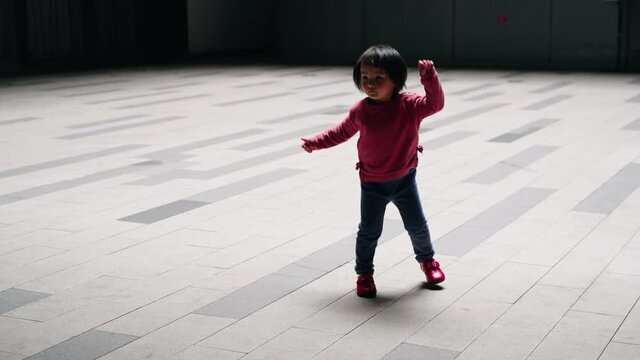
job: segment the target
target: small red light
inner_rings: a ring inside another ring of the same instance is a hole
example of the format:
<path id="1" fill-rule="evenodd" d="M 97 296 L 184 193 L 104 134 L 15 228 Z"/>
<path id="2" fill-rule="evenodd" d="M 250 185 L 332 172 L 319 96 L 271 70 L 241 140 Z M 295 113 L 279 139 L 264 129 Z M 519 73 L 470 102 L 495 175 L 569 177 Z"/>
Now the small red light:
<path id="1" fill-rule="evenodd" d="M 507 23 L 508 21 L 508 17 L 505 15 L 498 15 L 497 18 L 497 22 L 500 23 Z"/>

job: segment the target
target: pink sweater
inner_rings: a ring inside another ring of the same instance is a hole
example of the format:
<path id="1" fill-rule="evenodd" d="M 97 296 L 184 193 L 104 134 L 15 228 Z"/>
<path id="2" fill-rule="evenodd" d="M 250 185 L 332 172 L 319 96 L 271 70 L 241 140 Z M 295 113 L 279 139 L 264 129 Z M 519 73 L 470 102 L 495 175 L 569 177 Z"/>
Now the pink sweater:
<path id="1" fill-rule="evenodd" d="M 360 135 L 357 145 L 359 161 L 358 165 L 361 181 L 368 182 L 384 182 L 397 179 L 407 174 L 409 170 L 417 166 L 418 162 L 417 156 L 420 124 L 423 119 L 441 110 L 444 106 L 444 96 L 437 73 L 434 68 L 432 73 L 420 78 L 425 90 L 425 97 L 414 93 L 401 93 L 394 96 L 389 102 L 373 104 L 366 98 L 358 102 L 351 107 L 347 116 L 340 124 L 313 137 L 305 143 L 313 150 L 328 148 L 345 142 L 359 131 Z"/>

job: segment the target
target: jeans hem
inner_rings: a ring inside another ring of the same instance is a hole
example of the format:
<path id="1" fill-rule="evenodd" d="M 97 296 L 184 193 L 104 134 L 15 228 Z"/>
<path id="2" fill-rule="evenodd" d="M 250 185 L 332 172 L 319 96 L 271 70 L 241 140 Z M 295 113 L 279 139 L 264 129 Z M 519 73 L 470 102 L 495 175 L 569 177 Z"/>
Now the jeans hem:
<path id="1" fill-rule="evenodd" d="M 434 258 L 434 254 L 430 254 L 432 255 L 418 256 L 415 257 L 416 261 L 420 263 L 421 262 L 431 260 Z"/>

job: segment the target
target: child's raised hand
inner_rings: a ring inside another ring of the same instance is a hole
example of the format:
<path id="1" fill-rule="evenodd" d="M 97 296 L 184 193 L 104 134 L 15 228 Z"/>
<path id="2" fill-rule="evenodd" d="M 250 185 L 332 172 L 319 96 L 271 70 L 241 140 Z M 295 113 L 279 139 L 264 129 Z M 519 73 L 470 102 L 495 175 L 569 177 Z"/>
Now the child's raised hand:
<path id="1" fill-rule="evenodd" d="M 306 152 L 311 153 L 313 151 L 309 145 L 306 143 L 310 140 L 303 138 L 300 139 L 303 141 L 302 147 Z"/>
<path id="2" fill-rule="evenodd" d="M 423 59 L 418 61 L 418 69 L 421 77 L 428 76 L 432 74 L 434 70 L 434 64 L 432 60 L 429 60 Z"/>

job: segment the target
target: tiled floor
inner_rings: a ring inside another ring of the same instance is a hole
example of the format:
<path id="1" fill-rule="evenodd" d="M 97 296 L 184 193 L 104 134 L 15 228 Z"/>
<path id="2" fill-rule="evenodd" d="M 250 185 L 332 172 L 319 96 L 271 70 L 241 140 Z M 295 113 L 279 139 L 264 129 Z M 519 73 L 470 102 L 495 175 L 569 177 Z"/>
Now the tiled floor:
<path id="1" fill-rule="evenodd" d="M 422 123 L 421 142 L 425 148 L 418 171 L 419 185 L 438 256 L 449 278 L 440 287 L 426 286 L 397 211 L 390 206 L 376 257 L 377 298 L 366 300 L 354 295 L 354 244 L 359 216 L 359 181 L 355 170 L 357 137 L 338 147 L 308 154 L 300 148 L 300 139 L 340 122 L 349 106 L 362 96 L 352 86 L 349 67 L 221 66 L 200 65 L 114 70 L 2 80 L 13 84 L 0 90 L 0 359 L 388 359 L 640 359 L 640 74 L 623 74 L 440 70 L 447 99 L 445 110 Z M 421 91 L 414 68 L 409 75 L 408 91 Z"/>

